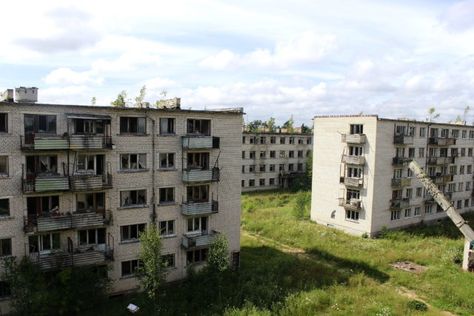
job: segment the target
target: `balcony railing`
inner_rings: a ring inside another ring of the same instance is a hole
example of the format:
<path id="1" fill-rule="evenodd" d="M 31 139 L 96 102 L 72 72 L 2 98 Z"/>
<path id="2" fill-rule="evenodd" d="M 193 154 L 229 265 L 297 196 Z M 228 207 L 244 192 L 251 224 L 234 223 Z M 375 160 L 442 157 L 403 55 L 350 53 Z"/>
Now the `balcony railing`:
<path id="1" fill-rule="evenodd" d="M 218 233 L 214 231 L 212 231 L 208 233 L 207 232 L 203 232 L 198 235 L 184 235 L 182 240 L 182 244 L 183 248 L 188 249 L 207 247 L 211 245 Z"/>
<path id="2" fill-rule="evenodd" d="M 366 141 L 366 135 L 364 134 L 342 134 L 342 142 L 354 144 L 364 144 Z"/>
<path id="3" fill-rule="evenodd" d="M 215 213 L 219 212 L 218 211 L 218 201 L 213 200 L 210 202 L 192 202 L 182 203 L 181 208 L 182 214 L 186 216 L 205 215 Z"/>
<path id="4" fill-rule="evenodd" d="M 427 164 L 430 165 L 441 165 L 453 163 L 453 157 L 428 157 L 427 160 Z"/>
<path id="5" fill-rule="evenodd" d="M 220 172 L 219 168 L 215 167 L 211 169 L 187 169 L 183 170 L 182 180 L 187 183 L 206 182 L 210 182 L 219 181 L 220 179 Z"/>
<path id="6" fill-rule="evenodd" d="M 112 215 L 111 211 L 100 211 L 96 212 L 92 212 L 61 214 L 55 215 L 51 214 L 43 215 L 29 215 L 24 218 L 24 228 L 25 232 L 45 232 L 61 230 L 76 229 L 84 228 L 107 225 L 111 223 Z"/>
<path id="7" fill-rule="evenodd" d="M 345 186 L 354 187 L 359 187 L 363 185 L 363 178 L 344 177 L 343 177 L 341 177 L 341 183 L 344 183 Z"/>
<path id="8" fill-rule="evenodd" d="M 211 136 L 189 135 L 185 135 L 187 136 L 182 136 L 182 147 L 185 149 L 219 149 L 220 147 L 220 139 L 219 137 Z"/>
<path id="9" fill-rule="evenodd" d="M 67 176 L 55 175 L 39 175 L 31 179 L 23 179 L 22 184 L 22 189 L 24 194 L 31 193 L 51 192 L 58 191 L 65 191 L 69 190 L 69 181 Z"/>
<path id="10" fill-rule="evenodd" d="M 69 144 L 67 136 L 63 136 L 46 134 L 27 134 L 24 136 L 20 136 L 21 149 L 26 150 L 63 150 L 68 149 Z"/>
<path id="11" fill-rule="evenodd" d="M 437 174 L 435 175 L 431 175 L 430 177 L 432 181 L 436 184 L 444 184 L 448 182 L 452 182 L 453 180 L 453 175 L 447 174 Z"/>
<path id="12" fill-rule="evenodd" d="M 112 188 L 112 174 L 96 175 L 89 175 L 86 174 L 82 175 L 75 175 L 70 177 L 71 183 L 71 191 L 86 191 L 99 190 L 108 189 Z"/>
<path id="13" fill-rule="evenodd" d="M 57 250 L 47 254 L 35 253 L 30 255 L 31 261 L 39 266 L 41 270 L 55 270 L 67 267 L 74 266 L 100 265 L 105 264 L 112 260 L 113 260 L 113 249 L 105 245 L 103 250 L 84 248 L 76 248 L 71 251 L 67 250 Z"/>
<path id="14" fill-rule="evenodd" d="M 392 161 L 392 165 L 402 165 L 407 164 L 412 161 L 412 158 L 402 157 L 393 157 Z"/>
<path id="15" fill-rule="evenodd" d="M 112 149 L 112 137 L 108 136 L 92 135 L 71 135 L 69 138 L 69 148 L 73 150 L 79 150 L 86 149 L 90 150 L 99 149 Z"/>
<path id="16" fill-rule="evenodd" d="M 410 135 L 394 135 L 394 144 L 401 144 L 406 145 L 413 144 L 413 141 L 414 137 Z"/>
<path id="17" fill-rule="evenodd" d="M 430 145 L 447 146 L 454 145 L 456 144 L 456 140 L 455 138 L 445 137 L 430 137 L 428 141 L 429 146 Z"/>
<path id="18" fill-rule="evenodd" d="M 403 209 L 409 207 L 409 198 L 396 198 L 398 199 L 393 199 L 389 202 L 391 202 L 391 206 L 389 206 L 393 209 Z"/>
<path id="19" fill-rule="evenodd" d="M 364 165 L 365 163 L 365 157 L 363 156 L 345 155 L 343 157 L 343 162 L 347 164 L 358 165 Z"/>
<path id="20" fill-rule="evenodd" d="M 392 179 L 391 183 L 392 187 L 403 187 L 410 186 L 411 184 L 411 178 L 392 178 Z"/>
<path id="21" fill-rule="evenodd" d="M 347 210 L 360 211 L 362 207 L 361 204 L 361 200 L 352 198 L 350 199 L 343 198 L 339 198 L 339 206 L 341 206 L 345 208 Z"/>

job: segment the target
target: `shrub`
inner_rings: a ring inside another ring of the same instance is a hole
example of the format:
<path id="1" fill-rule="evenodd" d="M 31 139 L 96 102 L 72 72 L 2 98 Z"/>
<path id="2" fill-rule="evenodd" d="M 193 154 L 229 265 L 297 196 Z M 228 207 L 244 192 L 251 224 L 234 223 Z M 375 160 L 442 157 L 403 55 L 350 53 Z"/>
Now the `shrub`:
<path id="1" fill-rule="evenodd" d="M 418 300 L 410 300 L 407 304 L 408 308 L 413 310 L 420 311 L 427 311 L 428 309 L 427 305 L 425 303 Z"/>

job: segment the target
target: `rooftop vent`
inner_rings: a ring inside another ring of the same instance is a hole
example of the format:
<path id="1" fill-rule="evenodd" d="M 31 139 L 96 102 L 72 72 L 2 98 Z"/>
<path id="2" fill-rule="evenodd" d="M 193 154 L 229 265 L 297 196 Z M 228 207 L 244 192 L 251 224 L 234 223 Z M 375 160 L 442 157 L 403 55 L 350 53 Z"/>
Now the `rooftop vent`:
<path id="1" fill-rule="evenodd" d="M 15 88 L 15 91 L 14 96 L 15 102 L 24 103 L 34 103 L 38 101 L 38 88 L 34 87 L 18 87 L 20 88 Z"/>
<path id="2" fill-rule="evenodd" d="M 171 98 L 173 99 L 160 100 L 157 102 L 158 108 L 163 109 L 180 109 L 180 98 Z"/>
<path id="3" fill-rule="evenodd" d="M 0 97 L 0 101 L 8 102 L 12 102 L 14 101 L 13 90 L 14 89 L 8 89 L 1 93 Z"/>

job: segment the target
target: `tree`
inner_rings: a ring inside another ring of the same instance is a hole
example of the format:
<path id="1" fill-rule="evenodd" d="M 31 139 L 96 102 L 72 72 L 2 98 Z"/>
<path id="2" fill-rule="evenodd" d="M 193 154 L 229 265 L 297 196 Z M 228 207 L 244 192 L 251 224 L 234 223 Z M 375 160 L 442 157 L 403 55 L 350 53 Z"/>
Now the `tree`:
<path id="1" fill-rule="evenodd" d="M 248 131 L 251 132 L 255 133 L 258 132 L 263 125 L 263 122 L 260 120 L 256 120 L 249 122 L 247 125 Z"/>
<path id="2" fill-rule="evenodd" d="M 135 105 L 140 108 L 142 108 L 144 103 L 143 104 L 146 93 L 146 86 L 144 85 L 140 90 L 139 94 L 135 99 Z"/>
<path id="3" fill-rule="evenodd" d="M 120 92 L 115 100 L 111 102 L 111 105 L 117 107 L 124 107 L 126 106 L 127 92 L 124 90 Z"/>
<path id="4" fill-rule="evenodd" d="M 208 262 L 208 266 L 212 271 L 219 272 L 223 272 L 229 268 L 229 261 L 228 242 L 226 236 L 222 234 L 218 234 L 215 238 L 211 245 L 209 249 Z"/>
<path id="5" fill-rule="evenodd" d="M 158 304 L 159 290 L 165 279 L 166 271 L 166 267 L 161 255 L 162 245 L 158 230 L 155 225 L 149 225 L 145 231 L 140 236 L 140 254 L 139 256 L 142 263 L 141 267 L 139 269 L 139 278 L 147 296 L 152 301 L 152 305 L 155 311 L 158 312 L 159 308 Z"/>
<path id="6" fill-rule="evenodd" d="M 435 107 L 432 107 L 428 109 L 428 115 L 427 120 L 428 122 L 432 122 L 440 116 L 440 114 L 438 113 L 436 113 L 436 111 Z"/>
<path id="7" fill-rule="evenodd" d="M 310 134 L 311 132 L 311 128 L 307 126 L 304 124 L 302 124 L 301 127 L 301 132 L 306 134 Z"/>
<path id="8" fill-rule="evenodd" d="M 309 192 L 304 192 L 302 191 L 297 194 L 295 204 L 293 208 L 293 214 L 296 218 L 300 220 L 305 218 L 310 206 L 310 196 Z"/>
<path id="9" fill-rule="evenodd" d="M 291 115 L 290 119 L 283 124 L 282 128 L 286 129 L 288 133 L 293 133 L 294 131 L 294 126 L 293 126 L 294 124 L 293 115 Z"/>
<path id="10" fill-rule="evenodd" d="M 167 95 L 167 91 L 165 90 L 163 90 L 160 94 L 160 99 L 156 101 L 155 106 L 158 108 L 162 108 Z"/>
<path id="11" fill-rule="evenodd" d="M 265 122 L 267 123 L 265 123 L 269 133 L 270 132 L 272 133 L 276 131 L 275 118 L 271 117 L 270 118 L 270 119 Z"/>
<path id="12" fill-rule="evenodd" d="M 96 105 L 96 97 L 94 97 L 96 96 L 92 97 L 91 101 L 91 105 Z"/>

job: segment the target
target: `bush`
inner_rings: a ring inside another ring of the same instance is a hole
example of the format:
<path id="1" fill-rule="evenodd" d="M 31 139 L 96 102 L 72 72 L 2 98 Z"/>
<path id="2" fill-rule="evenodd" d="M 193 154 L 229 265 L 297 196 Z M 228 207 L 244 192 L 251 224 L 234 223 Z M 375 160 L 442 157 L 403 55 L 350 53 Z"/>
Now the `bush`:
<path id="1" fill-rule="evenodd" d="M 420 311 L 427 311 L 428 309 L 427 305 L 425 303 L 418 300 L 412 300 L 407 303 L 408 308 L 413 310 Z"/>
<path id="2" fill-rule="evenodd" d="M 299 192 L 297 195 L 293 209 L 293 213 L 294 217 L 301 220 L 302 219 L 309 217 L 310 201 L 310 196 L 309 192 Z"/>

